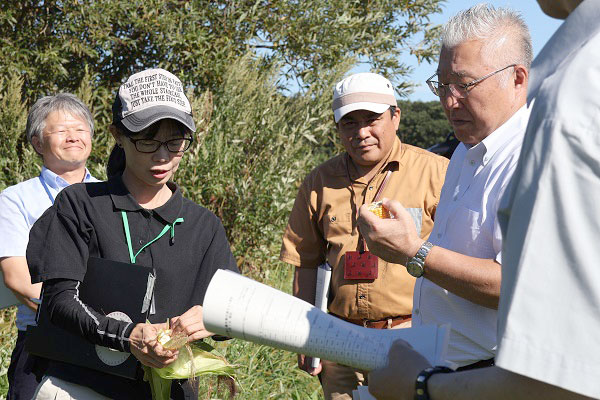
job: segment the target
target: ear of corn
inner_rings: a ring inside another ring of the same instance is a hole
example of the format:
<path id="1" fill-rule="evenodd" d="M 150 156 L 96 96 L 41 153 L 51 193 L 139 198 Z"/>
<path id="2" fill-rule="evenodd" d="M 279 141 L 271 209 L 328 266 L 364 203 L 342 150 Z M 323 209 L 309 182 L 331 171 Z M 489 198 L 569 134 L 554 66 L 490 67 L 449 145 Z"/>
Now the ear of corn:
<path id="1" fill-rule="evenodd" d="M 188 342 L 188 338 L 186 334 L 182 332 L 175 333 L 170 329 L 164 329 L 166 330 L 161 330 L 157 336 L 157 341 L 161 344 L 163 348 L 170 350 L 177 350 L 184 346 Z"/>
<path id="2" fill-rule="evenodd" d="M 381 201 L 380 201 L 369 204 L 368 209 L 380 218 L 385 219 L 386 219 L 390 218 L 390 214 L 388 210 L 383 206 Z"/>
<path id="3" fill-rule="evenodd" d="M 163 379 L 187 379 L 191 378 L 190 373 L 193 363 L 193 374 L 195 377 L 208 374 L 217 375 L 225 375 L 232 376 L 234 373 L 234 368 L 212 346 L 204 342 L 198 342 L 190 344 L 191 351 L 181 351 L 175 361 L 166 367 L 160 369 L 156 369 L 156 373 Z"/>
<path id="4" fill-rule="evenodd" d="M 212 375 L 233 377 L 235 371 L 233 366 L 229 364 L 221 354 L 208 343 L 202 342 L 187 343 L 187 336 L 183 334 L 173 334 L 172 330 L 168 329 L 164 329 L 157 334 L 157 339 L 165 349 L 179 349 L 184 347 L 174 362 L 163 368 L 158 369 L 144 366 L 144 380 L 148 381 L 151 387 L 153 400 L 170 400 L 171 380 L 176 379 L 188 379 L 192 380 L 198 376 L 207 375 Z"/>

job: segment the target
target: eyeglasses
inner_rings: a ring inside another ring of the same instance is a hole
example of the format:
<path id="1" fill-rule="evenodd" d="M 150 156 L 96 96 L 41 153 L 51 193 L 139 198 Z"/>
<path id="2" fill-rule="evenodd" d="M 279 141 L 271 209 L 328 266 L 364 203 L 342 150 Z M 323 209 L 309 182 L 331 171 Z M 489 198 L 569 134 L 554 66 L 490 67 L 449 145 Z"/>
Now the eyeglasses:
<path id="1" fill-rule="evenodd" d="M 512 64 L 465 84 L 461 83 L 453 83 L 445 84 L 431 80 L 431 79 L 437 75 L 437 72 L 430 77 L 426 81 L 431 91 L 438 97 L 445 97 L 448 93 L 448 89 L 453 96 L 458 99 L 463 99 L 467 97 L 471 88 L 486 79 L 508 68 L 514 67 L 518 64 Z"/>
<path id="2" fill-rule="evenodd" d="M 157 140 L 149 139 L 136 139 L 128 138 L 135 146 L 136 150 L 142 153 L 153 153 L 158 150 L 160 146 L 164 146 L 169 152 L 174 153 L 181 153 L 186 151 L 190 146 L 194 138 L 179 138 L 167 140 L 162 142 Z"/>

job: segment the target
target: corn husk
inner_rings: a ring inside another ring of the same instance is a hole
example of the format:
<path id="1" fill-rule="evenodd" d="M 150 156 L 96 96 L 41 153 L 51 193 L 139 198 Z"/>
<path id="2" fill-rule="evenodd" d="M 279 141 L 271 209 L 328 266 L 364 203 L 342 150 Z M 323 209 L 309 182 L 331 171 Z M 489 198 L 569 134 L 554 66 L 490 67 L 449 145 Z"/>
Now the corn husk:
<path id="1" fill-rule="evenodd" d="M 164 329 L 166 330 L 161 330 L 157 336 L 157 341 L 161 344 L 163 348 L 170 350 L 178 350 L 184 346 L 188 343 L 188 338 L 186 334 L 182 332 L 175 333 L 170 329 Z"/>
<path id="2" fill-rule="evenodd" d="M 235 370 L 233 366 L 229 364 L 221 354 L 209 344 L 204 342 L 196 342 L 190 344 L 184 345 L 175 361 L 166 367 L 159 369 L 144 366 L 144 379 L 148 381 L 151 387 L 153 400 L 169 400 L 171 388 L 171 380 L 176 379 L 193 379 L 200 376 L 209 375 L 223 376 L 233 377 Z M 173 338 L 168 338 L 166 343 Z"/>
<path id="3" fill-rule="evenodd" d="M 189 344 L 189 351 L 181 350 L 176 361 L 165 367 L 160 369 L 156 369 L 157 374 L 164 379 L 188 379 L 208 374 L 213 375 L 223 375 L 232 376 L 235 372 L 233 367 L 212 346 L 204 342 Z M 193 370 L 193 374 L 189 373 Z"/>

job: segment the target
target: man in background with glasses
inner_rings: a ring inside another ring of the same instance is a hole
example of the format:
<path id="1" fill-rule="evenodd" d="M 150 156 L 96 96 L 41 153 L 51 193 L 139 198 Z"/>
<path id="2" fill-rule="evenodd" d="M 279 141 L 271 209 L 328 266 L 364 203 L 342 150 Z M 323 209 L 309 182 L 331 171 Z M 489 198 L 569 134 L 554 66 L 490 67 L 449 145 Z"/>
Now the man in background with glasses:
<path id="1" fill-rule="evenodd" d="M 32 372 L 33 360 L 24 349 L 26 327 L 35 323 L 35 312 L 37 308 L 37 300 L 40 296 L 41 284 L 32 284 L 25 255 L 31 227 L 47 208 L 52 205 L 57 194 L 64 188 L 73 183 L 98 181 L 90 175 L 85 165 L 91 151 L 94 126 L 93 119 L 86 105 L 76 96 L 66 93 L 61 93 L 53 96 L 46 96 L 40 99 L 32 106 L 27 119 L 26 134 L 28 140 L 42 159 L 42 169 L 39 176 L 5 189 L 0 195 L 0 265 L 6 287 L 12 290 L 19 302 L 16 321 L 18 332 L 18 336 L 7 375 L 9 384 L 8 399 L 31 399 L 39 382 Z"/>
<path id="2" fill-rule="evenodd" d="M 369 242 L 393 238 L 396 248 L 385 247 L 385 242 L 368 244 L 374 253 L 390 262 L 408 256 L 407 271 L 417 277 L 413 301 L 413 325 L 451 323 L 451 330 L 447 358 L 461 369 L 473 369 L 493 365 L 497 345 L 496 324 L 501 279 L 502 239 L 497 216 L 499 200 L 507 187 L 517 163 L 529 115 L 526 103 L 528 72 L 532 57 L 531 39 L 527 27 L 518 13 L 508 9 L 497 9 L 487 4 L 479 4 L 454 16 L 445 25 L 442 32 L 442 45 L 437 72 L 426 82 L 438 97 L 460 143 L 451 158 L 437 211 L 433 230 L 428 241 L 418 238 L 401 204 L 391 201 L 384 203 L 398 219 L 388 224 L 389 232 L 382 229 L 373 230 L 374 216 L 362 208 L 358 226 Z"/>

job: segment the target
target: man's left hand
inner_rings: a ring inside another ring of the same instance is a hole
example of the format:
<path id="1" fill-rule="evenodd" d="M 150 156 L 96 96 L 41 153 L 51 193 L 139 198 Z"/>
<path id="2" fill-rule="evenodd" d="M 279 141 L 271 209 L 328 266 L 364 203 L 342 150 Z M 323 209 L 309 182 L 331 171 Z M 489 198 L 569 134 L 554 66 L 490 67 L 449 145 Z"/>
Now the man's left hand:
<path id="1" fill-rule="evenodd" d="M 388 357 L 388 364 L 384 367 L 370 372 L 368 376 L 368 384 L 369 392 L 379 400 L 410 400 L 414 399 L 416 378 L 421 371 L 430 366 L 429 362 L 419 353 L 412 348 L 407 342 L 400 339 L 394 342 L 390 349 Z"/>
<path id="2" fill-rule="evenodd" d="M 170 322 L 170 326 L 174 333 L 182 332 L 188 335 L 188 341 L 190 342 L 202 339 L 213 335 L 213 333 L 207 331 L 203 323 L 203 310 L 201 305 L 195 305 L 183 314 L 179 316 L 171 318 Z"/>

